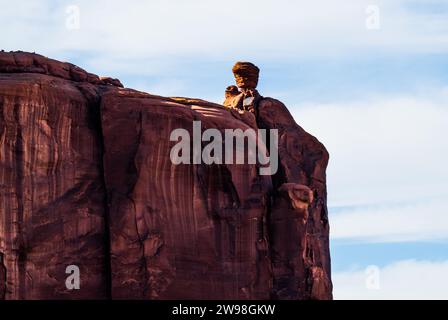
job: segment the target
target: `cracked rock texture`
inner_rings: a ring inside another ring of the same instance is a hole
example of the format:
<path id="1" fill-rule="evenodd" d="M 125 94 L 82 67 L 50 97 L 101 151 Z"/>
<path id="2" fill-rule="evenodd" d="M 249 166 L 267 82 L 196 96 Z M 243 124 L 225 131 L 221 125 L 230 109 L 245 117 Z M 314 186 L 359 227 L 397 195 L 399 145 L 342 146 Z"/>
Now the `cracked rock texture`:
<path id="1" fill-rule="evenodd" d="M 10 53 L 0 52 L 0 299 L 332 299 L 325 178 L 328 155 L 323 145 L 297 125 L 283 104 L 275 99 L 262 98 L 256 113 L 228 110 L 221 105 L 197 99 L 161 97 L 124 88 L 117 79 L 101 78 L 71 64 L 55 61 L 36 54 L 18 52 Z M 193 120 L 201 121 L 203 129 L 279 129 L 279 171 L 273 176 L 261 176 L 255 164 L 214 165 L 198 164 L 171 164 L 170 151 L 175 142 L 169 140 L 173 129 L 184 128 L 192 134 Z M 80 268 L 80 291 L 66 288 L 66 267 L 75 264 Z"/>

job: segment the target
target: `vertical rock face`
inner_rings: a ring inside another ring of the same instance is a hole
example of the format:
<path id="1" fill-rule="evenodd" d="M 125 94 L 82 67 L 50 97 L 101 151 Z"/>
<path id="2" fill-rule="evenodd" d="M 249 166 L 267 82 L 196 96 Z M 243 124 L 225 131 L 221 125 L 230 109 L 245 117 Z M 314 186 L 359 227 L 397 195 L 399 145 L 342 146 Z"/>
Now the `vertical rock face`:
<path id="1" fill-rule="evenodd" d="M 28 74 L 0 74 L 0 251 L 3 255 L 4 265 L 7 271 L 6 299 L 40 299 L 72 297 L 83 298 L 90 295 L 105 297 L 105 252 L 103 244 L 105 237 L 105 192 L 102 176 L 101 161 L 102 151 L 99 130 L 99 124 L 94 106 L 73 83 L 46 75 Z M 65 284 L 65 267 L 72 264 L 79 265 L 86 277 L 84 283 L 86 290 L 68 293 Z"/>
<path id="2" fill-rule="evenodd" d="M 293 299 L 332 299 L 331 272 L 329 246 L 329 228 L 327 206 L 326 176 L 325 172 L 328 162 L 329 156 L 324 146 L 315 138 L 298 126 L 284 104 L 277 100 L 265 97 L 258 106 L 258 123 L 261 128 L 279 129 L 279 170 L 272 178 L 274 189 L 274 200 L 271 218 L 272 231 L 271 236 L 273 252 L 272 259 L 274 274 L 274 292 L 278 298 Z M 290 184 L 296 184 L 297 191 L 285 195 L 285 188 L 291 188 Z M 307 209 L 296 205 L 297 201 L 310 204 Z M 311 198 L 304 190 L 304 186 L 308 187 L 312 193 Z"/>
<path id="3" fill-rule="evenodd" d="M 75 66 L 28 53 L 0 53 L 0 299 L 78 299 L 82 298 L 149 299 L 331 299 L 330 261 L 328 247 L 328 222 L 326 208 L 325 170 L 328 158 L 325 148 L 313 137 L 297 126 L 284 105 L 274 99 L 262 98 L 257 113 L 230 111 L 219 105 L 200 100 L 181 98 L 164 98 L 126 89 L 115 79 L 97 77 Z M 174 129 L 183 129 L 193 138 L 193 121 L 201 121 L 202 131 L 213 128 L 223 133 L 225 129 L 277 129 L 279 133 L 279 171 L 273 176 L 261 176 L 257 164 L 173 164 L 169 155 L 176 142 L 169 138 Z M 68 290 L 66 268 L 71 265 L 80 267 L 80 290 Z"/>
<path id="4" fill-rule="evenodd" d="M 103 131 L 105 139 L 105 173 L 109 194 L 112 265 L 112 297 L 117 298 L 127 298 L 230 299 L 269 298 L 269 277 L 262 276 L 270 271 L 261 260 L 265 257 L 256 244 L 265 241 L 263 228 L 266 215 L 266 199 L 270 185 L 270 178 L 258 176 L 256 165 L 237 165 L 173 164 L 170 159 L 170 151 L 176 142 L 170 142 L 170 135 L 173 130 L 184 127 L 193 138 L 192 121 L 201 121 L 202 128 L 233 129 L 239 128 L 244 130 L 250 127 L 219 106 L 207 103 L 203 106 L 191 105 L 189 101 L 180 99 L 176 101 L 148 96 L 137 99 L 131 92 L 114 92 L 103 96 L 101 108 Z"/>

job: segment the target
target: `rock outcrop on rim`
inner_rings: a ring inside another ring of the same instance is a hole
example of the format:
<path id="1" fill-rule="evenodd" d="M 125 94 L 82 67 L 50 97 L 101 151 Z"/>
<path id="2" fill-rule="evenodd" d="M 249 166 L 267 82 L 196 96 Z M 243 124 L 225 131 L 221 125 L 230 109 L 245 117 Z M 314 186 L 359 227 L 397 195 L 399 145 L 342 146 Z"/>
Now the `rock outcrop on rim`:
<path id="1" fill-rule="evenodd" d="M 124 88 L 118 79 L 99 77 L 71 64 L 24 52 L 0 53 L 0 299 L 328 299 L 332 299 L 325 171 L 329 155 L 320 142 L 297 125 L 285 106 L 279 101 L 269 98 L 259 99 L 257 112 L 230 110 L 221 105 L 197 99 L 163 97 Z M 193 120 L 202 122 L 202 129 L 277 129 L 279 133 L 279 170 L 274 176 L 260 176 L 256 164 L 173 164 L 170 160 L 170 151 L 175 142 L 169 140 L 172 129 L 183 128 L 190 132 Z M 79 266 L 81 283 L 80 290 L 68 290 L 66 268 L 71 265 Z"/>

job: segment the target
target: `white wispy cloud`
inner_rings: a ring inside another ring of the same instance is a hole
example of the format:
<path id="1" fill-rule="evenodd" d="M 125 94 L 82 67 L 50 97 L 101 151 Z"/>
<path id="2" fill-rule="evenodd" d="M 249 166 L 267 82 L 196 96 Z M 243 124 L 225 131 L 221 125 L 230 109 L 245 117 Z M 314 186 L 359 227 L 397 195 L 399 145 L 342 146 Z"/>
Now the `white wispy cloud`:
<path id="1" fill-rule="evenodd" d="M 448 299 L 448 261 L 426 261 L 406 260 L 393 263 L 380 268 L 355 269 L 342 272 L 333 273 L 334 295 L 334 299 L 382 299 L 386 300 L 401 299 Z"/>
<path id="2" fill-rule="evenodd" d="M 331 233 L 332 239 L 353 239 L 371 241 L 407 241 L 448 239 L 448 168 L 445 163 L 448 155 L 448 111 L 448 99 L 446 89 L 432 90 L 429 95 L 419 96 L 368 98 L 364 101 L 324 105 L 307 104 L 297 108 L 293 113 L 298 123 L 321 140 L 330 151 L 330 160 L 328 176 Z M 333 213 L 331 208 L 337 208 Z"/>
<path id="3" fill-rule="evenodd" d="M 331 216 L 331 223 L 332 229 L 331 236 L 333 240 L 342 239 L 373 242 L 400 242 L 407 241 L 412 242 L 423 241 L 448 240 L 448 205 L 445 198 L 436 200 L 430 199 L 425 199 L 424 195 L 419 203 L 415 203 L 396 205 L 379 205 L 349 210 Z"/>
<path id="4" fill-rule="evenodd" d="M 225 57 L 268 58 L 296 58 L 300 56 L 318 56 L 351 55 L 374 50 L 393 52 L 446 52 L 448 48 L 448 12 L 421 12 L 413 9 L 411 4 L 430 7 L 436 5 L 443 6 L 443 1 L 403 0 L 390 1 L 378 0 L 299 1 L 295 0 L 210 1 L 206 0 L 154 0 L 150 1 L 136 0 L 126 3 L 116 0 L 89 1 L 85 0 L 53 2 L 48 0 L 12 2 L 1 0 L 0 20 L 2 24 L 1 33 L 1 46 L 8 50 L 17 49 L 37 51 L 56 56 L 67 51 L 83 51 L 94 52 L 105 61 L 120 61 L 139 71 L 140 62 L 132 66 L 131 60 L 155 58 L 166 54 L 181 57 L 187 55 L 212 56 L 220 60 Z M 380 29 L 373 31 L 366 29 L 366 20 L 369 14 L 365 11 L 370 4 L 379 7 Z M 70 30 L 66 28 L 66 22 L 72 12 L 66 13 L 68 5 L 77 5 L 80 11 L 80 30 Z"/>

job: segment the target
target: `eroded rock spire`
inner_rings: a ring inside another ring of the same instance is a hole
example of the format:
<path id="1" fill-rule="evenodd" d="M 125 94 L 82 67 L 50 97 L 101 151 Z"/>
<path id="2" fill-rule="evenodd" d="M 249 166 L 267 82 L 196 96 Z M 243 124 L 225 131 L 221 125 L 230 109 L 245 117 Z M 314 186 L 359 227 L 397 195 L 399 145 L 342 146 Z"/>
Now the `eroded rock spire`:
<path id="1" fill-rule="evenodd" d="M 248 111 L 255 112 L 257 105 L 261 98 L 261 97 L 256 88 L 258 84 L 259 74 L 260 70 L 257 66 L 250 62 L 237 62 L 232 69 L 237 86 L 232 85 L 226 88 L 224 106 L 244 111 Z"/>

